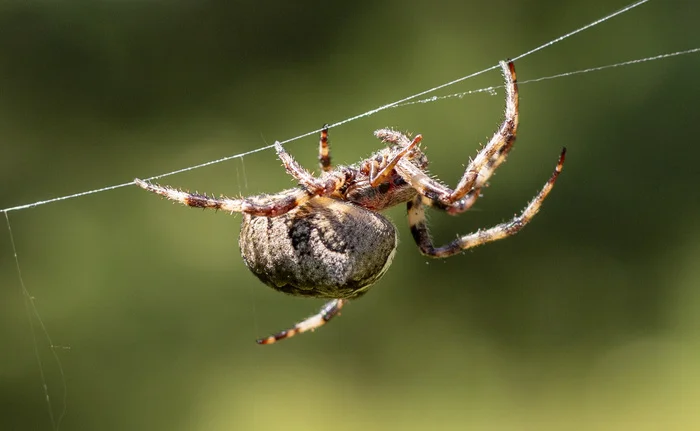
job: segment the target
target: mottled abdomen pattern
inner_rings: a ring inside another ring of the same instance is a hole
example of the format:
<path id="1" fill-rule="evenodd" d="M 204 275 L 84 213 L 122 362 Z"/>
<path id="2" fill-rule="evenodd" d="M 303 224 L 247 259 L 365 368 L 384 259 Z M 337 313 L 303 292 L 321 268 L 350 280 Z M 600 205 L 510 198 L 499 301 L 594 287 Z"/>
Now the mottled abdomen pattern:
<path id="1" fill-rule="evenodd" d="M 397 243 L 396 228 L 383 216 L 353 204 L 328 198 L 314 198 L 305 204 L 283 215 L 276 217 L 252 216 L 244 213 L 239 243 L 242 256 L 247 266 L 261 281 L 277 290 L 293 295 L 342 299 L 360 296 L 387 271 L 393 257 Z"/>

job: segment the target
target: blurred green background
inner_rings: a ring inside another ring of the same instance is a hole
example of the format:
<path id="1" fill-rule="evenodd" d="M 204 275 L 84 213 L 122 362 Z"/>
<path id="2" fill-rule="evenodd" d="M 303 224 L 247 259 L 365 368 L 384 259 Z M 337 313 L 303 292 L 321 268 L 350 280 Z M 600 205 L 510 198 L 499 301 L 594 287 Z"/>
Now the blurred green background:
<path id="1" fill-rule="evenodd" d="M 456 218 L 431 212 L 431 226 L 439 242 L 507 219 L 523 207 L 549 176 L 562 145 L 569 148 L 567 166 L 542 212 L 520 235 L 440 262 L 422 257 L 410 238 L 403 206 L 388 211 L 403 238 L 392 268 L 367 296 L 345 308 L 343 316 L 317 332 L 272 346 L 257 346 L 254 339 L 281 329 L 316 311 L 322 302 L 285 296 L 262 285 L 245 268 L 236 246 L 240 217 L 178 207 L 133 187 L 9 213 L 24 281 L 62 360 L 68 396 L 62 430 L 462 430 L 687 430 L 700 428 L 700 318 L 700 242 L 697 138 L 700 54 L 521 86 L 521 127 L 516 148 L 473 211 Z M 410 3 L 388 0 L 348 2 L 84 1 L 0 2 L 0 209 L 145 177 L 249 150 L 298 135 L 498 63 L 623 7 L 626 1 L 438 1 Z M 502 91 L 388 110 L 331 130 L 333 162 L 353 163 L 379 147 L 371 132 L 386 125 L 423 134 L 433 173 L 455 185 L 467 160 L 497 127 L 503 111 Z M 654 1 L 516 63 L 520 81 L 700 46 L 698 2 Z M 43 368 L 55 416 L 62 409 L 62 379 L 42 331 L 33 339 L 6 228 L 0 229 L 0 390 L 0 430 L 52 430 L 39 374 Z M 234 195 L 277 191 L 292 185 L 270 149 L 250 156 L 167 178 L 162 182 L 187 189 Z M 316 170 L 316 136 L 286 145 L 302 164 Z M 444 95 L 502 83 L 496 70 L 441 91 Z"/>

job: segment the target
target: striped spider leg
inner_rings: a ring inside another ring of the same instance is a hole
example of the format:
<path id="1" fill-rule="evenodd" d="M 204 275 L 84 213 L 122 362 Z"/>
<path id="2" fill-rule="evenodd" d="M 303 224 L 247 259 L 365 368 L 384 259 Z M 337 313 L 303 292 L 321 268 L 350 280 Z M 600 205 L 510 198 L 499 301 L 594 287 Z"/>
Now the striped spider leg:
<path id="1" fill-rule="evenodd" d="M 467 249 L 498 240 L 514 235 L 527 225 L 538 212 L 543 202 L 551 191 L 558 177 L 562 170 L 565 159 L 566 149 L 563 149 L 559 157 L 555 170 L 540 191 L 522 212 L 509 221 L 459 237 L 448 244 L 436 248 L 433 244 L 426 222 L 423 203 L 425 198 L 419 195 L 407 203 L 408 221 L 412 235 L 421 252 L 425 255 L 437 258 L 450 257 Z"/>
<path id="2" fill-rule="evenodd" d="M 514 144 L 519 123 L 519 96 L 516 73 L 513 62 L 499 62 L 505 79 L 506 98 L 506 106 L 504 119 L 500 126 L 489 141 L 469 164 L 454 190 L 432 179 L 421 169 L 414 164 L 408 163 L 399 163 L 396 170 L 419 194 L 426 198 L 423 203 L 444 210 L 453 215 L 463 212 L 468 210 L 480 196 L 480 192 L 496 169 L 503 163 Z M 408 138 L 399 134 L 391 139 L 401 141 L 405 144 Z"/>
<path id="3" fill-rule="evenodd" d="M 329 173 L 320 178 L 315 177 L 295 161 L 283 148 L 280 143 L 276 141 L 275 148 L 287 172 L 299 181 L 301 187 L 291 189 L 272 195 L 262 195 L 236 199 L 223 196 L 217 198 L 203 194 L 187 192 L 170 187 L 151 183 L 140 179 L 135 179 L 133 183 L 146 190 L 187 206 L 198 208 L 221 210 L 231 213 L 243 213 L 258 216 L 276 217 L 284 214 L 318 196 L 328 196 L 343 186 L 347 180 L 353 179 L 354 173 L 348 169 Z M 327 129 L 324 129 L 324 135 L 327 135 Z"/>
<path id="4" fill-rule="evenodd" d="M 296 324 L 291 328 L 279 332 L 266 338 L 257 339 L 257 344 L 271 344 L 283 339 L 290 338 L 298 334 L 309 331 L 313 331 L 329 322 L 334 317 L 340 314 L 340 309 L 349 301 L 346 299 L 334 299 L 323 305 L 317 314 L 311 316 Z"/>
<path id="5" fill-rule="evenodd" d="M 470 163 L 456 188 L 452 190 L 427 176 L 424 172 L 407 163 L 400 163 L 396 170 L 419 192 L 407 205 L 408 219 L 413 238 L 423 254 L 438 258 L 448 257 L 467 249 L 513 235 L 522 229 L 536 215 L 545 199 L 552 189 L 563 167 L 565 159 L 566 149 L 562 149 L 554 172 L 538 194 L 520 214 L 509 221 L 474 233 L 462 236 L 448 244 L 437 248 L 433 245 L 425 220 L 424 205 L 432 206 L 454 215 L 468 210 L 480 196 L 480 192 L 494 172 L 506 159 L 515 142 L 519 118 L 519 96 L 515 69 L 512 62 L 500 62 L 505 79 L 506 97 L 505 119 L 487 145 L 483 147 Z M 405 137 L 399 136 L 394 139 L 406 141 Z"/>

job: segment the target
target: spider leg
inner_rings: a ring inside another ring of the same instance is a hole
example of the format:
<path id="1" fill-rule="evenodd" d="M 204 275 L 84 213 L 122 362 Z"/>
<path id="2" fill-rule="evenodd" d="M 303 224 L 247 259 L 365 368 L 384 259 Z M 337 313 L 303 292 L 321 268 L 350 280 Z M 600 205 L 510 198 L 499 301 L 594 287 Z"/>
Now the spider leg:
<path id="1" fill-rule="evenodd" d="M 272 217 L 281 215 L 304 203 L 313 197 L 308 191 L 302 188 L 291 189 L 274 195 L 264 195 L 238 199 L 224 197 L 216 198 L 205 194 L 191 193 L 169 187 L 150 183 L 136 178 L 133 183 L 146 190 L 187 206 L 198 208 L 222 210 L 232 213 L 246 213 L 258 216 L 267 216 Z"/>
<path id="2" fill-rule="evenodd" d="M 504 120 L 487 145 L 479 152 L 466 169 L 465 173 L 448 200 L 453 202 L 461 198 L 474 187 L 479 188 L 483 185 L 496 168 L 505 158 L 515 142 L 519 119 L 519 96 L 516 72 L 512 61 L 506 62 L 501 61 L 500 64 L 505 78 L 506 100 L 506 106 Z"/>
<path id="3" fill-rule="evenodd" d="M 386 164 L 383 169 L 376 174 L 377 163 L 373 164 L 370 173 L 370 184 L 372 187 L 376 187 L 380 184 L 388 180 L 388 178 L 392 173 L 394 169 L 401 159 L 419 143 L 422 141 L 422 135 L 419 134 L 413 139 L 409 145 L 404 147 L 401 151 L 396 154 L 393 159 Z"/>
<path id="4" fill-rule="evenodd" d="M 326 173 L 332 169 L 328 136 L 328 129 L 329 125 L 325 124 L 321 132 L 319 142 L 319 161 L 321 169 Z"/>
<path id="5" fill-rule="evenodd" d="M 301 165 L 288 153 L 287 153 L 279 142 L 275 142 L 275 149 L 284 166 L 287 173 L 299 181 L 300 185 L 306 189 L 312 196 L 329 196 L 335 191 L 339 189 L 349 180 L 353 179 L 353 172 L 347 169 L 340 169 L 335 172 L 324 174 L 321 178 L 317 178 Z"/>
<path id="6" fill-rule="evenodd" d="M 513 62 L 500 62 L 505 79 L 506 99 L 505 119 L 487 145 L 483 147 L 467 167 L 461 179 L 453 190 L 424 174 L 419 168 L 412 164 L 400 162 L 395 170 L 422 195 L 433 201 L 437 201 L 437 206 L 444 208 L 451 206 L 450 213 L 457 213 L 465 211 L 478 199 L 480 190 L 499 165 L 505 160 L 515 141 L 517 129 L 519 122 L 519 100 L 516 74 Z"/>
<path id="7" fill-rule="evenodd" d="M 473 205 L 481 196 L 481 188 L 477 189 L 473 189 L 461 199 L 449 205 L 445 204 L 439 200 L 433 199 L 419 195 L 421 198 L 422 204 L 433 208 L 447 212 L 450 215 L 458 215 L 470 209 Z"/>
<path id="8" fill-rule="evenodd" d="M 497 154 L 488 162 L 486 166 L 479 171 L 476 183 L 471 190 L 458 200 L 447 206 L 438 201 L 426 198 L 423 199 L 423 203 L 427 205 L 436 207 L 444 210 L 451 215 L 456 215 L 469 210 L 481 195 L 482 188 L 488 185 L 487 181 L 492 176 L 495 171 L 505 160 L 508 153 L 512 147 L 513 140 L 510 146 Z"/>
<path id="9" fill-rule="evenodd" d="M 423 198 L 419 195 L 407 204 L 408 219 L 412 235 L 420 250 L 425 255 L 438 258 L 449 257 L 464 250 L 514 235 L 527 225 L 538 212 L 543 202 L 551 191 L 563 167 L 565 159 L 566 149 L 564 148 L 561 153 L 555 169 L 551 176 L 540 191 L 520 214 L 509 221 L 499 224 L 488 229 L 482 230 L 459 237 L 450 243 L 437 248 L 433 244 L 426 224 L 423 203 Z"/>
<path id="10" fill-rule="evenodd" d="M 340 169 L 336 172 L 329 173 L 320 178 L 316 178 L 296 161 L 285 151 L 280 143 L 276 141 L 275 148 L 287 172 L 300 182 L 301 187 L 289 190 L 273 195 L 264 195 L 238 199 L 234 199 L 222 196 L 218 198 L 204 194 L 185 192 L 171 187 L 154 184 L 138 179 L 133 180 L 135 184 L 144 189 L 191 207 L 223 210 L 233 213 L 237 212 L 246 213 L 258 216 L 267 216 L 272 217 L 282 215 L 299 206 L 316 196 L 328 196 L 340 188 L 349 180 L 354 179 L 354 172 L 349 169 Z"/>
<path id="11" fill-rule="evenodd" d="M 477 184 L 461 198 L 450 205 L 446 206 L 440 202 L 430 199 L 424 197 L 423 202 L 424 204 L 445 210 L 449 215 L 456 215 L 469 210 L 481 195 L 482 188 L 488 185 L 487 181 L 492 176 L 495 171 L 505 160 L 509 151 L 512 147 L 513 140 L 510 146 L 497 154 L 490 160 L 486 166 L 479 171 Z"/>
<path id="12" fill-rule="evenodd" d="M 383 129 L 379 129 L 374 132 L 374 135 L 384 143 L 390 143 L 396 145 L 407 146 L 412 143 L 411 139 L 404 133 L 394 130 L 387 128 Z"/>
<path id="13" fill-rule="evenodd" d="M 308 331 L 312 331 L 324 325 L 334 317 L 339 314 L 340 310 L 349 300 L 344 299 L 335 299 L 325 304 L 324 304 L 317 314 L 311 316 L 296 324 L 291 328 L 265 338 L 256 340 L 258 344 L 271 344 L 283 339 L 289 338 L 301 333 Z"/>

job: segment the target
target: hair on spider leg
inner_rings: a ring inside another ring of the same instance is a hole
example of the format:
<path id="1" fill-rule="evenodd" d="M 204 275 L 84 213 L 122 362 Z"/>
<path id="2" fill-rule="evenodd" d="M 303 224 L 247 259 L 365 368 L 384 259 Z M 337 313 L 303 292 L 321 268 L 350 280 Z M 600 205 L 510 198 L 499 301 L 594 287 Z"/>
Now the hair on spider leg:
<path id="1" fill-rule="evenodd" d="M 465 235 L 460 235 L 448 244 L 435 247 L 427 226 L 425 206 L 454 215 L 468 211 L 481 196 L 482 189 L 513 148 L 519 122 L 519 105 L 517 81 L 513 62 L 500 62 L 506 90 L 504 119 L 496 132 L 468 163 L 456 187 L 452 189 L 428 172 L 428 158 L 419 144 L 422 138 L 388 128 L 375 130 L 374 134 L 385 146 L 367 158 L 349 166 L 332 166 L 327 125 L 322 129 L 319 141 L 319 162 L 322 172 L 316 177 L 303 167 L 276 142 L 274 147 L 287 172 L 299 185 L 274 194 L 234 198 L 209 196 L 186 192 L 136 179 L 135 184 L 144 189 L 190 207 L 217 209 L 243 214 L 239 246 L 244 263 L 260 281 L 281 292 L 297 296 L 325 298 L 329 300 L 317 313 L 287 329 L 257 342 L 268 344 L 319 328 L 332 319 L 348 301 L 361 297 L 386 273 L 394 257 L 398 241 L 396 227 L 379 212 L 405 202 L 411 235 L 421 253 L 427 257 L 444 258 L 515 234 L 531 221 L 552 189 L 565 161 L 565 149 L 561 152 L 554 172 L 521 214 L 506 222 Z"/>

